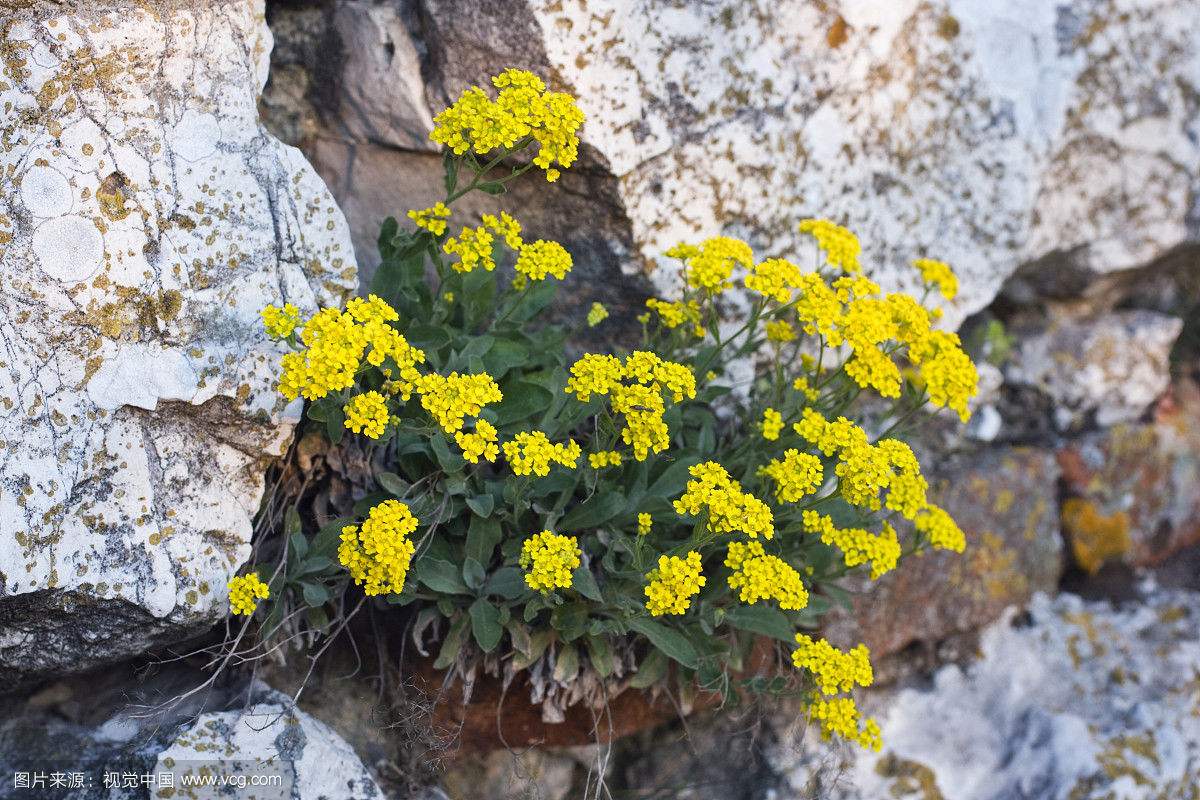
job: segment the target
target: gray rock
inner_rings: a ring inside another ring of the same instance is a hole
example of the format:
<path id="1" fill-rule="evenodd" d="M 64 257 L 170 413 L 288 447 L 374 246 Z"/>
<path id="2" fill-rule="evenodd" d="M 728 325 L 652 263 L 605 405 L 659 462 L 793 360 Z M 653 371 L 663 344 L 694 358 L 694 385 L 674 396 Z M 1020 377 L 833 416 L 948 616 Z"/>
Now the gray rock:
<path id="1" fill-rule="evenodd" d="M 340 302 L 355 283 L 355 266 L 345 222 L 323 183 L 299 152 L 273 139 L 257 121 L 256 101 L 266 77 L 271 40 L 259 3 L 252 0 L 125 2 L 31 4 L 9 17 L 3 31 L 4 62 L 0 165 L 9 189 L 0 194 L 0 314 L 4 351 L 0 366 L 0 681 L 6 690 L 47 675 L 85 669 L 124 657 L 218 619 L 226 613 L 226 582 L 248 557 L 252 517 L 262 496 L 264 468 L 285 446 L 298 408 L 285 408 L 274 387 L 281 348 L 266 341 L 257 312 L 267 303 L 292 302 L 305 311 Z"/>
<path id="2" fill-rule="evenodd" d="M 1200 593 L 1153 589 L 1143 603 L 1118 608 L 1068 595 L 1035 598 L 1027 618 L 1004 619 L 983 632 L 979 660 L 966 667 L 948 666 L 936 673 L 930 685 L 877 694 L 869 703 L 882 725 L 884 748 L 880 754 L 846 750 L 831 762 L 829 749 L 811 740 L 782 742 L 772 758 L 790 776 L 791 792 L 779 792 L 777 798 L 818 796 L 832 800 L 874 800 L 881 797 L 959 800 L 1070 800 L 1192 798 L 1200 782 L 1200 724 L 1196 677 L 1200 656 Z"/>

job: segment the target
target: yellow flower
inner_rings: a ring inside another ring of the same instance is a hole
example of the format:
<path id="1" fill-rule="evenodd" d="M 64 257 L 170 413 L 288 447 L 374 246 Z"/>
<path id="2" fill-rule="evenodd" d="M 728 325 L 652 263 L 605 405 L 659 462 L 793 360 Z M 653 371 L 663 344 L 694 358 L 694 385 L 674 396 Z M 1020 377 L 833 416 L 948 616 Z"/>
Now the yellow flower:
<path id="1" fill-rule="evenodd" d="M 967 402 L 978 393 L 978 374 L 972 360 L 961 348 L 958 334 L 934 330 L 922 343 L 909 349 L 909 358 L 918 368 L 931 402 L 936 406 L 947 407 L 957 412 L 964 423 L 971 417 Z"/>
<path id="2" fill-rule="evenodd" d="M 941 261 L 925 258 L 919 258 L 912 262 L 914 267 L 921 273 L 923 281 L 928 285 L 936 287 L 946 300 L 953 300 L 957 293 L 958 287 L 957 278 L 949 265 Z"/>
<path id="3" fill-rule="evenodd" d="M 809 712 L 812 718 L 819 722 L 823 738 L 827 739 L 834 735 L 841 736 L 858 744 L 863 748 L 878 752 L 882 746 L 880 726 L 872 719 L 864 718 L 862 728 L 859 727 L 860 714 L 852 698 L 845 697 L 827 699 L 815 699 L 809 706 Z"/>
<path id="4" fill-rule="evenodd" d="M 744 603 L 753 604 L 761 600 L 776 600 L 782 610 L 800 610 L 808 605 L 809 597 L 798 572 L 789 564 L 777 556 L 766 554 L 762 544 L 756 540 L 747 543 L 731 542 L 728 548 L 725 565 L 734 570 L 727 582 L 731 589 L 739 590 L 739 599 Z"/>
<path id="5" fill-rule="evenodd" d="M 564 589 L 571 588 L 573 571 L 580 567 L 582 551 L 575 537 L 555 534 L 546 529 L 528 538 L 523 544 L 519 562 L 525 573 L 525 582 L 532 589 L 544 594 L 558 588 Z"/>
<path id="6" fill-rule="evenodd" d="M 396 500 L 386 500 L 371 509 L 367 519 L 360 525 L 350 525 L 343 527 L 338 553 L 339 562 L 347 569 L 355 583 L 363 586 L 365 595 L 395 594 L 402 591 L 415 547 L 409 536 L 417 529 L 418 521 L 406 504 Z"/>
<path id="7" fill-rule="evenodd" d="M 249 616 L 253 614 L 256 609 L 258 601 L 269 597 L 269 586 L 262 582 L 257 573 L 250 573 L 245 575 L 233 577 L 228 584 L 230 608 L 232 614 Z"/>
<path id="8" fill-rule="evenodd" d="M 609 312 L 602 303 L 594 302 L 589 311 L 586 318 L 589 327 L 595 327 L 609 317 Z"/>
<path id="9" fill-rule="evenodd" d="M 707 527 L 710 531 L 718 533 L 730 533 L 739 531 L 753 538 L 760 536 L 770 540 L 774 534 L 772 511 L 762 501 L 743 491 L 738 481 L 732 479 L 724 468 L 715 462 L 710 461 L 691 466 L 689 473 L 693 479 L 688 482 L 684 492 L 673 504 L 677 514 L 697 516 L 704 510 L 708 513 Z"/>
<path id="10" fill-rule="evenodd" d="M 645 588 L 646 607 L 652 616 L 673 615 L 683 615 L 691 605 L 691 597 L 695 596 L 706 583 L 706 579 L 701 573 L 701 557 L 698 552 L 690 551 L 685 558 L 674 556 L 660 556 L 657 568 L 646 575 L 648 584 Z"/>
<path id="11" fill-rule="evenodd" d="M 476 228 L 463 227 L 457 238 L 451 236 L 443 245 L 443 251 L 448 254 L 458 255 L 459 259 L 451 264 L 452 270 L 462 273 L 468 273 L 479 267 L 491 272 L 496 266 L 493 256 L 494 236 L 487 230 L 481 226 Z"/>
<path id="12" fill-rule="evenodd" d="M 843 553 L 843 560 L 847 567 L 856 567 L 867 563 L 871 564 L 870 579 L 875 580 L 895 568 L 901 553 L 901 548 L 894 528 L 888 523 L 882 523 L 882 532 L 876 535 L 862 529 L 841 529 L 836 527 L 831 518 L 810 510 L 802 513 L 802 524 L 807 531 L 820 534 L 821 541 L 828 545 L 838 547 Z"/>
<path id="13" fill-rule="evenodd" d="M 599 452 L 590 453 L 588 457 L 590 466 L 594 469 L 600 469 L 609 466 L 620 466 L 622 462 L 622 457 L 620 453 L 616 451 L 597 451 Z"/>
<path id="14" fill-rule="evenodd" d="M 797 336 L 796 330 L 789 322 L 782 320 L 776 321 L 769 321 L 765 323 L 765 330 L 768 341 L 783 343 L 791 342 L 795 340 Z"/>
<path id="15" fill-rule="evenodd" d="M 824 219 L 805 219 L 799 223 L 799 230 L 812 236 L 817 242 L 819 248 L 825 252 L 827 261 L 830 265 L 847 273 L 858 273 L 861 269 L 858 259 L 861 252 L 861 246 L 857 237 L 849 230 Z"/>
<path id="16" fill-rule="evenodd" d="M 543 477 L 549 473 L 550 465 L 556 463 L 569 468 L 574 468 L 581 453 L 581 447 L 571 439 L 565 444 L 552 444 L 545 433 L 541 431 L 524 431 L 516 434 L 513 440 L 503 443 L 503 451 L 515 474 L 522 476 L 532 474 Z"/>
<path id="17" fill-rule="evenodd" d="M 842 334 L 840 325 L 842 314 L 842 304 L 835 292 L 818 273 L 810 272 L 801 276 L 798 296 L 793 306 L 805 332 L 809 335 L 821 335 L 827 340 L 830 346 L 839 346 L 842 342 Z"/>
<path id="18" fill-rule="evenodd" d="M 430 136 L 433 141 L 443 144 L 460 156 L 469 149 L 482 156 L 500 147 L 512 149 L 524 141 L 536 141 L 539 147 L 532 163 L 546 171 L 546 180 L 555 181 L 560 171 L 550 165 L 556 161 L 563 169 L 571 166 L 577 158 L 579 142 L 577 132 L 583 121 L 583 115 L 570 95 L 548 91 L 540 78 L 524 70 L 509 69 L 491 79 L 499 92 L 494 102 L 476 85 L 464 91 L 457 101 L 434 118 L 435 127 Z"/>
<path id="19" fill-rule="evenodd" d="M 390 420 L 390 415 L 384 396 L 376 391 L 370 391 L 353 397 L 343 408 L 345 417 L 344 426 L 356 434 L 361 433 L 369 438 L 378 439 L 383 435 Z"/>
<path id="20" fill-rule="evenodd" d="M 569 253 L 557 242 L 542 240 L 521 245 L 514 268 L 517 273 L 529 280 L 542 280 L 549 274 L 561 281 L 572 267 L 572 259 Z"/>
<path id="21" fill-rule="evenodd" d="M 661 324 L 668 329 L 673 329 L 685 323 L 699 327 L 701 316 L 699 304 L 695 300 L 687 301 L 668 302 L 655 298 L 648 298 L 645 305 L 656 313 Z M 698 336 L 702 337 L 704 333 L 701 326 Z"/>
<path id="22" fill-rule="evenodd" d="M 815 402 L 820 396 L 819 390 L 812 386 L 807 378 L 802 376 L 795 379 L 792 384 L 793 389 L 799 392 L 810 402 Z"/>
<path id="23" fill-rule="evenodd" d="M 502 211 L 498 217 L 491 214 L 482 214 L 481 219 L 484 226 L 496 235 L 504 239 L 505 243 L 509 249 L 515 252 L 519 250 L 523 244 L 521 236 L 522 227 L 520 223 L 506 212 Z"/>
<path id="24" fill-rule="evenodd" d="M 764 438 L 770 441 L 777 440 L 784 426 L 783 419 L 781 413 L 772 408 L 767 408 L 764 412 L 763 420 L 760 425 L 762 434 Z"/>
<path id="25" fill-rule="evenodd" d="M 424 209 L 407 211 L 407 216 L 417 227 L 428 231 L 436 236 L 440 236 L 445 233 L 447 226 L 446 220 L 450 217 L 451 211 L 444 203 L 439 202 L 432 206 Z"/>
<path id="26" fill-rule="evenodd" d="M 755 266 L 753 270 L 744 280 L 746 287 L 781 304 L 787 304 L 792 298 L 792 290 L 799 287 L 802 279 L 802 273 L 796 265 L 784 259 L 775 258 L 766 260 Z"/>
<path id="27" fill-rule="evenodd" d="M 637 531 L 639 536 L 646 536 L 652 531 L 652 518 L 651 514 L 643 512 L 638 514 L 637 521 Z"/>
<path id="28" fill-rule="evenodd" d="M 708 239 L 701 243 L 699 250 L 686 259 L 685 273 L 687 284 L 692 287 L 701 289 L 711 294 L 718 294 L 731 287 L 730 277 L 735 266 L 740 265 L 745 268 L 750 268 L 753 263 L 753 254 L 749 245 L 740 240 L 723 236 Z"/>
<path id="29" fill-rule="evenodd" d="M 873 673 L 869 658 L 869 648 L 861 644 L 846 652 L 836 649 L 824 639 L 815 640 L 804 634 L 796 634 L 797 649 L 792 652 L 792 660 L 795 667 L 809 672 L 813 675 L 818 688 L 824 695 L 833 695 L 851 690 L 855 685 L 866 687 L 873 683 Z"/>
<path id="30" fill-rule="evenodd" d="M 965 548 L 965 537 L 962 531 L 949 514 L 936 505 L 929 505 L 916 515 L 914 522 L 915 528 L 928 536 L 933 548 L 961 553 Z"/>
<path id="31" fill-rule="evenodd" d="M 821 460 L 815 456 L 792 448 L 785 451 L 783 460 L 774 459 L 758 469 L 757 474 L 771 478 L 776 484 L 775 495 L 778 502 L 795 502 L 807 495 L 815 492 L 823 483 L 823 470 Z"/>
<path id="32" fill-rule="evenodd" d="M 274 339 L 284 339 L 290 336 L 298 326 L 300 322 L 300 313 L 298 308 L 290 303 L 285 303 L 282 308 L 271 305 L 264 307 L 261 312 L 264 328 L 269 336 Z"/>
<path id="33" fill-rule="evenodd" d="M 475 430 L 472 434 L 460 431 L 455 434 L 455 439 L 462 451 L 464 459 L 471 463 L 478 463 L 481 458 L 489 462 L 494 462 L 499 453 L 497 430 L 491 423 L 482 418 L 475 420 Z"/>
<path id="34" fill-rule="evenodd" d="M 614 356 L 605 354 L 585 354 L 570 367 L 570 376 L 567 381 L 565 391 L 576 395 L 580 402 L 589 402 L 593 393 L 605 395 L 621 383 L 624 371 L 620 360 Z"/>
<path id="35" fill-rule="evenodd" d="M 447 433 L 456 433 L 463 428 L 464 418 L 477 416 L 485 405 L 499 402 L 504 398 L 501 391 L 493 378 L 486 373 L 460 375 L 454 372 L 447 376 L 432 374 L 420 376 L 415 385 L 417 391 L 420 395 L 421 405 Z"/>

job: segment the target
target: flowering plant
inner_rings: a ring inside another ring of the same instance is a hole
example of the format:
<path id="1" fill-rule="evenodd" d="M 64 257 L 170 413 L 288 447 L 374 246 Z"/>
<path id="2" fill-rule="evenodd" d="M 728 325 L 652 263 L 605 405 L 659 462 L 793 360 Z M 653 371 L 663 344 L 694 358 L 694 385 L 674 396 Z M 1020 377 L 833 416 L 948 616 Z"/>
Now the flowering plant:
<path id="1" fill-rule="evenodd" d="M 282 359 L 279 390 L 287 400 L 306 399 L 308 419 L 336 443 L 349 433 L 368 441 L 386 466 L 349 516 L 306 536 L 297 513 L 289 514 L 285 565 L 271 577 L 268 626 L 280 618 L 280 603 L 299 601 L 319 628 L 330 600 L 357 592 L 412 611 L 416 638 L 440 641 L 435 667 L 465 674 L 479 664 L 496 674 L 528 670 L 544 697 L 563 696 L 585 676 L 607 690 L 666 686 L 734 694 L 755 640 L 766 638 L 790 647 L 795 679 L 824 731 L 878 748 L 878 725 L 861 717 L 848 693 L 873 681 L 865 645 L 844 652 L 809 634 L 832 601 L 844 597 L 836 582 L 851 570 L 866 569 L 873 580 L 893 570 L 903 556 L 931 547 L 961 552 L 964 536 L 947 513 L 930 501 L 916 456 L 893 432 L 924 406 L 950 408 L 966 421 L 977 373 L 955 334 L 934 329 L 937 314 L 907 294 L 885 293 L 861 272 L 859 242 L 851 232 L 823 219 L 802 221 L 819 257 L 810 270 L 784 258 L 757 258 L 747 243 L 723 236 L 671 248 L 677 296 L 647 299 L 640 343 L 625 354 L 587 353 L 568 359 L 563 328 L 535 323 L 572 267 L 572 257 L 559 243 L 528 239 L 520 222 L 505 213 L 460 222 L 453 204 L 471 191 L 500 194 L 508 183 L 536 165 L 551 182 L 576 159 L 581 114 L 568 95 L 551 92 L 532 74 L 510 69 L 493 79 L 498 97 L 473 86 L 436 118 L 432 139 L 444 145 L 445 201 L 408 213 L 410 228 L 388 219 L 379 238 L 382 261 L 369 295 L 303 319 L 291 304 L 263 309 L 266 331 L 291 349 Z M 952 299 L 956 280 L 946 264 L 924 258 L 914 263 L 930 289 Z M 266 585 L 243 575 L 232 583 L 234 612 L 251 614 Z M 870 431 L 846 416 L 865 389 L 886 400 Z M 722 316 L 738 283 L 749 305 L 734 323 Z M 589 326 L 602 325 L 607 313 L 598 303 L 588 315 Z"/>

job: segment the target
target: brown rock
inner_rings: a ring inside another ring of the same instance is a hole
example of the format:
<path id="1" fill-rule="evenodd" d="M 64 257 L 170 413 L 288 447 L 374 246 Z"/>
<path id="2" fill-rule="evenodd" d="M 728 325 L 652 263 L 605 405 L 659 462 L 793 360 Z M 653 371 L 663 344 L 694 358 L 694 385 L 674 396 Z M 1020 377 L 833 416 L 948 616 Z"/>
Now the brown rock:
<path id="1" fill-rule="evenodd" d="M 1062 507 L 1062 526 L 1078 566 L 1095 573 L 1106 560 L 1119 560 L 1131 566 L 1156 566 L 1184 547 L 1200 542 L 1200 389 L 1191 382 L 1176 384 L 1158 408 L 1153 423 L 1121 425 L 1080 440 L 1059 451 L 1058 456 L 1068 496 Z"/>
<path id="2" fill-rule="evenodd" d="M 1062 569 L 1056 494 L 1057 469 L 1052 453 L 1032 448 L 1003 448 L 971 455 L 941 468 L 930 479 L 934 499 L 953 515 L 967 536 L 965 553 L 930 552 L 903 560 L 896 570 L 873 582 L 862 578 L 850 612 L 834 611 L 826 627 L 826 635 L 841 647 L 864 641 L 876 660 L 915 644 L 932 644 L 975 631 L 999 617 L 1005 606 L 1024 604 L 1034 592 L 1054 590 Z"/>

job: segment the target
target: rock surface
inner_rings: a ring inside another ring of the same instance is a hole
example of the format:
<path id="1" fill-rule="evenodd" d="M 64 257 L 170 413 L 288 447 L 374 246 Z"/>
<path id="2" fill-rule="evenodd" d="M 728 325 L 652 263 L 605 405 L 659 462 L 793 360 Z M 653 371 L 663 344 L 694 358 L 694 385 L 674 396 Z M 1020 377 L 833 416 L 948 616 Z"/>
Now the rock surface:
<path id="1" fill-rule="evenodd" d="M 508 65 L 534 69 L 575 94 L 587 115 L 581 168 L 605 178 L 619 202 L 598 204 L 584 224 L 628 234 L 634 247 L 613 253 L 630 275 L 678 240 L 727 232 L 748 237 L 768 253 L 791 251 L 806 260 L 811 248 L 794 229 L 799 217 L 829 215 L 861 234 L 870 271 L 891 288 L 916 284 L 908 260 L 924 253 L 949 260 L 962 274 L 962 293 L 946 310 L 949 325 L 986 305 L 1022 264 L 1086 292 L 1089 276 L 1141 266 L 1200 238 L 1196 206 L 1200 141 L 1197 88 L 1200 83 L 1200 20 L 1186 0 L 1095 0 L 1067 5 L 951 0 L 936 3 L 786 2 L 643 3 L 633 6 L 613 0 L 518 0 L 468 4 L 429 0 L 382 7 L 364 0 L 341 0 L 334 9 L 275 7 L 271 24 L 301 44 L 280 49 L 281 82 L 268 96 L 305 96 L 304 125 L 290 124 L 287 110 L 269 117 L 301 137 L 309 154 L 337 141 L 314 162 L 335 187 L 354 171 L 373 188 L 370 208 L 348 208 L 360 259 L 374 260 L 375 218 L 424 203 L 427 197 L 404 177 L 429 146 L 414 135 L 463 88 Z M 538 206 L 552 209 L 569 187 L 544 192 Z M 420 58 L 423 93 L 409 70 L 414 53 Z M 369 176 L 359 163 L 387 164 L 385 172 Z"/>
<path id="2" fill-rule="evenodd" d="M 350 746 L 325 724 L 290 704 L 290 698 L 263 685 L 205 692 L 201 704 L 195 697 L 171 708 L 118 703 L 115 710 L 104 695 L 76 696 L 81 688 L 68 683 L 54 686 L 19 709 L 16 703 L 0 721 L 0 769 L 5 770 L 6 790 L 13 787 L 17 774 L 42 774 L 44 783 L 13 795 L 46 800 L 51 798 L 133 800 L 154 797 L 208 798 L 253 797 L 263 800 L 367 800 L 386 796 Z M 78 787 L 52 786 L 47 776 L 55 772 L 82 776 Z M 168 688 L 160 675 L 155 688 Z M 153 695 L 143 692 L 137 699 L 144 700 Z"/>
<path id="3" fill-rule="evenodd" d="M 1008 605 L 1024 605 L 1034 593 L 1053 591 L 1063 570 L 1056 490 L 1058 470 L 1052 453 L 1034 448 L 998 448 L 965 456 L 929 475 L 933 497 L 954 517 L 967 536 L 967 548 L 963 554 L 935 552 L 904 560 L 896 570 L 873 582 L 864 577 L 851 588 L 858 588 L 850 612 L 835 609 L 824 629 L 829 638 L 845 648 L 864 641 L 883 668 L 881 678 L 888 678 L 887 657 L 902 653 L 906 670 L 935 663 L 938 656 L 954 656 L 953 652 L 939 653 L 939 644 L 954 649 L 954 638 L 977 630 L 998 617 Z"/>
<path id="4" fill-rule="evenodd" d="M 1172 348 L 1182 329 L 1182 321 L 1175 317 L 1144 310 L 1112 312 L 1088 321 L 1060 321 L 1035 334 L 1023 337 L 1006 371 L 1006 379 L 1012 384 L 1030 386 L 1046 394 L 1055 404 L 1055 423 L 1064 430 L 1077 426 L 1090 415 L 1101 427 L 1135 420 L 1166 390 L 1170 381 L 1169 358 Z"/>
<path id="5" fill-rule="evenodd" d="M 1191 382 L 1180 382 L 1160 405 L 1152 423 L 1117 426 L 1073 442 L 1057 454 L 1068 496 L 1062 504 L 1062 525 L 1077 564 L 1093 573 L 1109 558 L 1134 566 L 1159 565 L 1183 548 L 1200 542 L 1200 403 L 1200 387 Z"/>
<path id="6" fill-rule="evenodd" d="M 256 100 L 266 79 L 271 39 L 261 4 L 250 0 L 111 2 L 29 4 L 4 26 L 0 171 L 6 190 L 0 194 L 0 343 L 0 682 L 8 689 L 24 680 L 121 658 L 225 614 L 225 583 L 245 560 L 266 464 L 283 448 L 295 413 L 287 414 L 272 387 L 278 351 L 261 332 L 257 311 L 269 302 L 289 301 L 306 310 L 338 302 L 355 285 L 355 264 L 344 220 L 322 181 L 297 150 L 275 140 L 257 121 Z"/>
<path id="7" fill-rule="evenodd" d="M 782 790 L 776 796 L 863 800 L 887 797 L 903 800 L 1002 800 L 1033 797 L 1042 800 L 1120 800 L 1192 799 L 1200 789 L 1200 635 L 1200 593 L 1159 590 L 1133 606 L 1118 608 L 1064 594 L 1052 600 L 1040 594 L 1031 605 L 1028 619 L 1005 619 L 990 627 L 982 637 L 980 660 L 967 667 L 949 666 L 936 673 L 930 685 L 875 696 L 885 747 L 880 755 L 846 751 L 833 761 L 813 739 L 781 743 L 772 760 L 790 776 L 791 793 Z"/>

